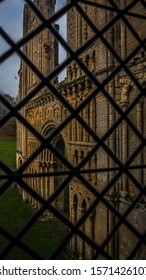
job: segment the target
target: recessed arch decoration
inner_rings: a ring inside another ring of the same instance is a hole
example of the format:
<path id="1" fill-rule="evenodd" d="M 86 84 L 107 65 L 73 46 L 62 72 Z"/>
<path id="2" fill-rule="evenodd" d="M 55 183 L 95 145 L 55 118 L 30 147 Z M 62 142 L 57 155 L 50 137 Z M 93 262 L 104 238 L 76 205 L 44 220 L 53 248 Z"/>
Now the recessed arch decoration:
<path id="1" fill-rule="evenodd" d="M 46 175 L 52 173 L 55 175 L 48 176 L 45 178 L 45 182 L 44 183 L 46 191 L 45 190 L 45 195 L 46 199 L 57 191 L 58 187 L 62 184 L 65 178 L 65 176 L 61 174 L 66 170 L 66 168 L 62 161 L 54 154 L 49 149 L 45 148 L 43 157 L 43 163 L 45 167 L 44 170 L 45 168 Z M 54 199 L 53 204 L 58 210 L 68 215 L 69 211 L 69 194 L 68 185 L 65 185 L 63 191 Z M 65 144 L 65 142 L 61 133 L 58 133 L 51 142 L 52 146 L 57 150 L 55 151 L 59 152 L 62 156 L 66 157 L 67 156 L 67 152 Z M 53 121 L 48 120 L 41 128 L 41 132 L 45 137 L 45 138 L 49 137 L 49 135 L 55 131 L 57 124 Z"/>

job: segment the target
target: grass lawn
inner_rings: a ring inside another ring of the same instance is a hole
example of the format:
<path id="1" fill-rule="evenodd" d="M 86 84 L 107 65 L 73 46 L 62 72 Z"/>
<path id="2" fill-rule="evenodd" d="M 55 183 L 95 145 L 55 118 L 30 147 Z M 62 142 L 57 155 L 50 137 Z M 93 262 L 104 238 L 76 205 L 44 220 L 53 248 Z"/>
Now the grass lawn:
<path id="1" fill-rule="evenodd" d="M 39 220 L 32 227 L 29 231 L 21 240 L 31 248 L 45 259 L 49 258 L 54 251 L 59 245 L 66 235 L 68 231 L 67 232 L 67 228 L 58 221 L 51 221 L 43 222 Z M 34 214 L 32 210 L 25 205 L 21 198 L 20 194 L 13 188 L 9 188 L 4 194 L 0 195 L 0 227 L 1 227 L 8 231 L 11 235 L 16 236 L 26 224 L 31 219 Z M 0 160 L 2 160 L 10 166 L 15 168 L 15 141 L 8 139 L 4 141 L 0 139 Z M 29 255 L 20 249 L 15 247 L 6 255 L 5 259 L 11 259 L 9 260 L 20 259 L 32 259 Z M 0 234 L 0 254 L 9 243 L 9 242 L 4 236 Z M 63 253 L 59 255 L 58 259 L 64 259 Z"/>
<path id="2" fill-rule="evenodd" d="M 7 138 L 9 139 L 0 139 L 0 160 L 4 162 L 6 164 L 13 169 L 15 169 L 16 165 L 16 141 L 15 139 L 11 139 Z"/>
<path id="3" fill-rule="evenodd" d="M 12 169 L 15 169 L 16 167 L 16 142 L 15 138 L 11 138 L 1 139 L 0 137 L 0 161 L 1 161 L 5 164 Z M 0 175 L 4 175 L 5 173 L 0 167 Z M 1 185 L 1 184 L 5 181 L 0 178 L 0 187 Z"/>

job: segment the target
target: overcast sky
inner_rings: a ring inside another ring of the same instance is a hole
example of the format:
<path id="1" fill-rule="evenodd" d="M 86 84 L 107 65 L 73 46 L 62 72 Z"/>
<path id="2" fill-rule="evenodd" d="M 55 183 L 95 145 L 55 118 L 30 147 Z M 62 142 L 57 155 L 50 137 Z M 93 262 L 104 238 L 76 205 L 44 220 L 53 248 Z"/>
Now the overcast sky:
<path id="1" fill-rule="evenodd" d="M 25 1 L 23 0 L 5 0 L 1 2 L 0 3 L 0 24 L 13 40 L 17 41 L 18 40 L 22 37 L 22 30 L 23 12 L 23 8 Z M 15 54 L 8 59 L 3 63 L 1 64 L 0 71 L 0 90 L 1 90 L 13 96 L 19 95 L 18 94 L 18 82 L 19 84 L 18 72 L 20 64 L 20 60 L 18 56 Z M 58 20 L 58 22 L 60 25 L 60 34 L 64 35 L 65 37 L 66 29 L 66 22 L 65 18 Z M 9 48 L 9 46 L 0 35 L 0 55 Z M 57 0 L 57 9 L 64 5 L 65 1 L 61 0 Z M 64 60 L 65 57 L 65 53 L 61 50 L 60 51 L 60 62 Z M 60 76 L 60 80 L 64 78 L 65 74 L 64 73 Z"/>

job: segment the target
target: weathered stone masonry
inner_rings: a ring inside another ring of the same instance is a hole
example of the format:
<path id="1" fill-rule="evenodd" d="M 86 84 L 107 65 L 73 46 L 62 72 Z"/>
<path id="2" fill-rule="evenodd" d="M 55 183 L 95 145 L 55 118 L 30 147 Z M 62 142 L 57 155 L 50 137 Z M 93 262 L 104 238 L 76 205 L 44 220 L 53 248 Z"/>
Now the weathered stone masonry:
<path id="1" fill-rule="evenodd" d="M 69 115 L 68 111 L 54 96 L 47 88 L 43 88 L 22 110 L 23 116 L 45 137 Z M 96 144 L 94 140 L 80 123 L 73 119 L 53 141 L 53 145 L 76 167 L 81 162 Z M 75 224 L 96 198 L 78 179 L 74 178 L 54 203 L 55 207 L 64 213 L 68 214 L 71 221 Z M 78 106 L 97 88 L 74 60 L 67 68 L 67 79 L 58 85 L 56 77 L 53 82 L 57 88 L 74 109 Z M 109 130 L 120 116 L 101 91 L 100 91 L 80 113 L 81 117 L 100 138 Z M 50 34 L 48 30 L 44 30 L 24 47 L 24 51 L 34 64 L 45 74 L 54 69 L 58 63 L 58 52 L 57 40 Z M 80 57 L 82 61 L 100 82 L 104 81 L 118 64 L 112 53 L 107 49 L 101 40 L 97 39 Z M 113 229 L 118 220 L 101 201 L 82 226 L 82 231 L 100 246 Z M 111 135 L 105 142 L 110 149 L 122 163 L 126 163 L 141 142 L 132 129 L 126 122 L 122 121 Z M 128 75 L 122 68 L 106 86 L 106 90 L 123 112 L 132 104 L 139 93 L 139 89 Z M 123 215 L 140 192 L 132 181 L 123 173 L 112 187 L 105 197 L 117 211 Z M 138 42 L 121 19 L 105 33 L 104 37 L 123 60 L 124 60 L 138 44 Z M 74 7 L 67 13 L 67 40 L 69 45 L 74 51 L 88 41 L 95 34 Z M 104 249 L 115 259 L 126 259 L 138 240 L 134 234 L 125 225 L 120 225 L 119 229 Z M 41 144 L 20 122 L 17 127 L 17 164 L 18 168 Z M 46 173 L 65 170 L 65 166 L 46 148 L 33 162 L 27 169 L 27 173 Z M 57 177 L 47 177 L 28 178 L 27 183 L 46 200 L 63 180 L 63 176 Z M 115 15 L 112 11 L 93 7 L 89 5 L 81 4 L 82 8 L 97 28 L 100 30 L 110 22 Z M 129 69 L 137 79 L 140 85 L 144 86 L 146 81 L 146 52 L 141 48 L 134 58 L 128 62 Z M 40 81 L 24 62 L 21 62 L 20 75 L 20 99 L 24 98 Z M 146 138 L 146 102 L 143 96 L 128 116 L 139 132 Z M 143 196 L 127 219 L 140 233 L 144 233 L 146 229 L 146 200 Z M 83 169 L 111 168 L 118 167 L 112 158 L 105 152 L 103 148 L 99 148 L 97 151 L 85 165 Z M 115 171 L 108 172 L 94 172 L 83 175 L 99 193 L 103 191 L 105 187 L 116 175 Z M 75 234 L 70 243 L 70 251 L 81 259 L 92 259 L 95 251 Z M 24 13 L 24 35 L 32 31 L 39 23 L 37 17 L 31 12 L 29 7 L 25 4 Z M 146 35 L 145 20 L 137 17 L 126 17 L 135 29 L 142 40 Z M 47 17 L 51 16 L 55 11 L 55 1 L 39 0 L 35 1 L 42 13 Z M 130 171 L 143 188 L 146 181 L 146 169 L 136 169 Z M 131 164 L 135 165 L 146 164 L 146 151 L 144 147 Z M 41 206 L 38 202 L 23 191 L 23 199 L 37 209 Z M 130 11 L 146 16 L 145 9 L 139 1 Z M 146 258 L 146 248 L 144 244 L 139 250 L 135 258 L 140 259 Z M 129 4 L 129 0 L 120 0 L 115 2 L 122 8 Z M 101 0 L 97 2 L 104 5 L 109 1 Z"/>

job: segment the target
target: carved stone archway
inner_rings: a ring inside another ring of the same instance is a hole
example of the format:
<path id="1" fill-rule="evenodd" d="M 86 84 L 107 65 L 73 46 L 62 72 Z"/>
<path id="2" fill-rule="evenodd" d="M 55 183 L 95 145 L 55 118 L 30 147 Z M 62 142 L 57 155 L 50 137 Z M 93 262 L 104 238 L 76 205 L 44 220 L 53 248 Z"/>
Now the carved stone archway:
<path id="1" fill-rule="evenodd" d="M 44 182 L 43 180 L 43 189 L 45 189 L 45 197 L 46 199 L 50 197 L 59 187 L 63 182 L 65 177 L 61 173 L 65 170 L 65 166 L 61 160 L 59 160 L 57 156 L 51 152 L 48 148 L 43 151 L 44 154 L 42 155 L 44 168 L 43 166 L 43 168 L 46 173 L 54 173 L 55 171 L 56 175 L 54 176 L 48 176 Z M 58 196 L 54 199 L 53 204 L 59 211 L 64 213 L 68 215 L 69 209 L 69 199 L 68 186 L 64 186 L 64 190 L 57 195 Z M 52 146 L 62 155 L 63 155 L 65 158 L 66 154 L 65 142 L 61 134 L 58 134 L 51 142 Z M 50 135 L 52 134 L 55 129 L 55 126 L 51 123 L 48 127 L 46 123 L 43 127 L 42 133 L 46 138 Z"/>

